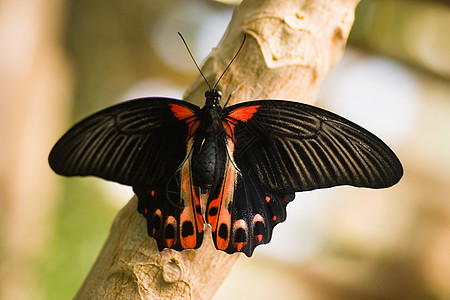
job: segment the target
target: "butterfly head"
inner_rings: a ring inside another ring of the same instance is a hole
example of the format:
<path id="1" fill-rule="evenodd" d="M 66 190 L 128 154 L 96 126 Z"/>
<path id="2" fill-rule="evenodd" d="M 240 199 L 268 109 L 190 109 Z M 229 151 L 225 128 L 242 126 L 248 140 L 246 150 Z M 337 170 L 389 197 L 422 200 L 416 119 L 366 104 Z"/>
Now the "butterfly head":
<path id="1" fill-rule="evenodd" d="M 214 88 L 210 89 L 205 92 L 206 101 L 205 106 L 211 107 L 212 106 L 220 106 L 220 103 L 219 103 L 222 96 L 222 93 L 218 90 Z"/>

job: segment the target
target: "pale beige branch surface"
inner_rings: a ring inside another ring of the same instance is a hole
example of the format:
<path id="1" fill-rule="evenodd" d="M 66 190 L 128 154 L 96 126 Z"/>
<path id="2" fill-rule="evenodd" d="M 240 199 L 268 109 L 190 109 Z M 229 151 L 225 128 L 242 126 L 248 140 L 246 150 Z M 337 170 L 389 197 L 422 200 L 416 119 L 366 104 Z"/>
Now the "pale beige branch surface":
<path id="1" fill-rule="evenodd" d="M 231 22 L 221 42 L 206 60 L 202 68 L 211 85 L 217 80 L 241 44 L 244 33 L 248 35 L 245 45 L 238 57 L 219 84 L 219 88 L 223 93 L 225 99 L 237 89 L 230 100 L 230 104 L 246 100 L 263 99 L 288 99 L 310 102 L 314 101 L 321 83 L 330 70 L 340 60 L 353 20 L 357 0 L 264 0 L 244 1 L 235 11 Z M 198 249 L 179 252 L 167 249 L 162 252 L 158 251 L 155 241 L 147 235 L 145 219 L 137 211 L 137 200 L 134 196 L 117 216 L 108 239 L 95 264 L 75 298 L 80 299 L 210 299 L 227 275 L 237 258 L 237 254 L 229 255 L 215 249 L 212 240 L 209 226 L 206 227 L 205 236 L 202 246 Z M 184 99 L 200 106 L 204 105 L 204 93 L 207 87 L 203 80 L 199 77 L 185 94 Z"/>

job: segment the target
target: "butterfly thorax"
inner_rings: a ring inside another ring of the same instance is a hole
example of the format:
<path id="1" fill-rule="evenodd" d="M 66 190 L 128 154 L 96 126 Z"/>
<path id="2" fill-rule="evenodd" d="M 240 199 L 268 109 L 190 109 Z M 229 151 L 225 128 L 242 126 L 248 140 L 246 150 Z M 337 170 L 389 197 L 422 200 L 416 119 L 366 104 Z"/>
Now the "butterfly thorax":
<path id="1" fill-rule="evenodd" d="M 220 106 L 221 92 L 215 89 L 211 89 L 207 91 L 206 90 L 205 95 L 206 100 L 204 106 L 201 110 L 199 118 L 201 122 L 199 129 L 204 130 L 207 134 L 211 135 L 215 135 L 222 127 L 222 107 Z"/>
<path id="2" fill-rule="evenodd" d="M 213 184 L 217 183 L 224 168 L 225 142 L 226 133 L 222 123 L 222 109 L 219 102 L 221 97 L 220 91 L 214 89 L 210 89 L 205 93 L 206 101 L 205 106 L 202 108 L 199 116 L 200 122 L 198 129 L 195 134 L 194 139 L 193 151 L 191 161 L 191 168 L 194 181 L 194 185 L 201 188 L 202 192 L 209 190 Z"/>

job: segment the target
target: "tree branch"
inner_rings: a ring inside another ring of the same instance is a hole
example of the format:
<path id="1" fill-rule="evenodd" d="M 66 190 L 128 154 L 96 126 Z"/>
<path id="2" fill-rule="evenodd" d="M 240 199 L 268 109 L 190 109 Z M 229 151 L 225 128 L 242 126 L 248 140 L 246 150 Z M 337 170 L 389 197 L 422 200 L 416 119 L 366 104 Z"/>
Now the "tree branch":
<path id="1" fill-rule="evenodd" d="M 320 85 L 329 71 L 341 57 L 353 20 L 354 10 L 358 0 L 245 0 L 235 11 L 231 22 L 219 45 L 206 60 L 202 69 L 211 84 L 215 82 L 240 46 L 245 32 L 249 37 L 237 59 L 218 85 L 225 98 L 237 89 L 230 101 L 230 105 L 244 100 L 267 99 L 299 99 L 303 102 L 311 102 L 315 99 Z M 216 250 L 212 242 L 210 227 L 206 227 L 203 244 L 199 249 L 179 252 L 169 249 L 159 252 L 155 241 L 147 235 L 145 218 L 137 212 L 137 200 L 134 196 L 117 216 L 108 239 L 90 273 L 77 295 L 76 299 L 168 299 L 210 299 L 225 278 L 239 255 L 229 255 Z M 204 92 L 208 88 L 200 76 L 185 93 L 184 99 L 200 106 L 204 105 Z"/>

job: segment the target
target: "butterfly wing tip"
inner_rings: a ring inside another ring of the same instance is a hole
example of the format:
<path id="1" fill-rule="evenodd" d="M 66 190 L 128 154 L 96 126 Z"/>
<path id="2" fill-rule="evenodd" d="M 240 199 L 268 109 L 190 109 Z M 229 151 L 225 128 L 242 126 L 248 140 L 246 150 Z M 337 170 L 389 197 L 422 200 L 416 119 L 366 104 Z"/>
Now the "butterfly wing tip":
<path id="1" fill-rule="evenodd" d="M 404 170 L 400 162 L 398 162 L 393 171 L 391 176 L 386 180 L 386 183 L 380 188 L 388 188 L 395 185 L 400 182 L 400 181 L 403 177 L 404 174 Z"/>

